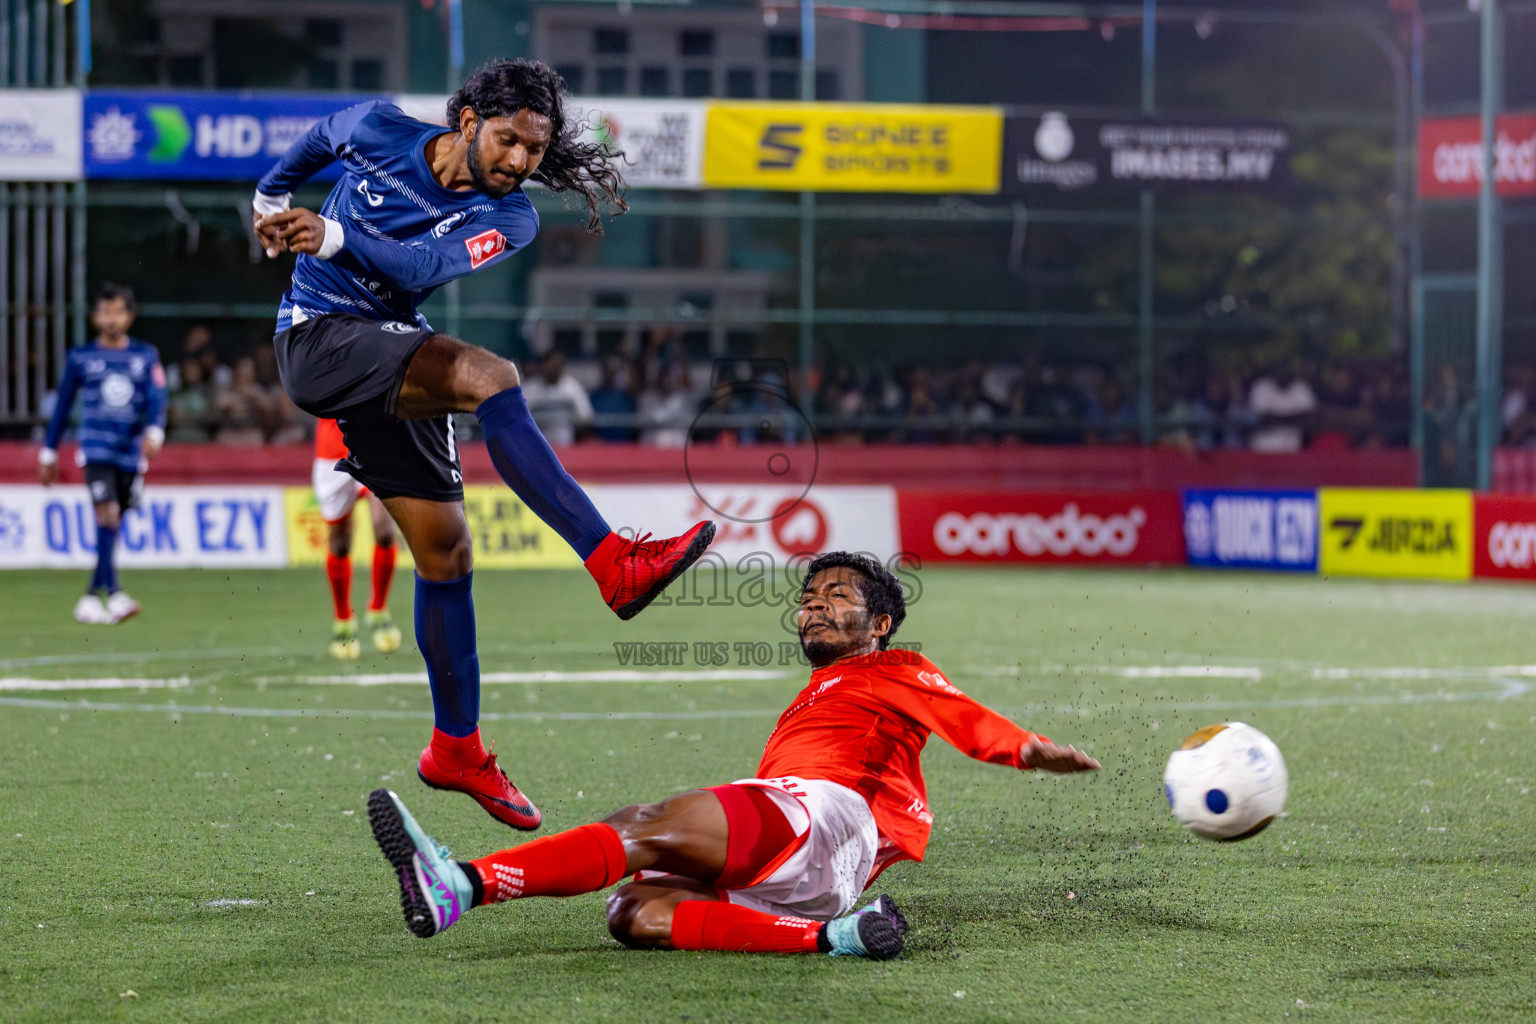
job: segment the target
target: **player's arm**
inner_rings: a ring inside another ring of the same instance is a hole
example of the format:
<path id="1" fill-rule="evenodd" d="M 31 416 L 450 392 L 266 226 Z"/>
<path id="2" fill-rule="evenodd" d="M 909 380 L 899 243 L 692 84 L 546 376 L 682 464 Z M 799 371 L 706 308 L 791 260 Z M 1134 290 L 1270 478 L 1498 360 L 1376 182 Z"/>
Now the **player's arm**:
<path id="1" fill-rule="evenodd" d="M 264 218 L 288 210 L 292 192 L 299 185 L 339 158 L 342 149 L 350 139 L 358 124 L 384 101 L 369 101 L 336 112 L 320 120 L 298 141 L 291 146 L 258 183 L 253 203 L 256 231 L 270 258 L 276 256 L 278 251 L 275 232 L 263 223 Z"/>
<path id="2" fill-rule="evenodd" d="M 897 708 L 932 731 L 967 756 L 990 763 L 1011 765 L 1020 769 L 1041 769 L 1059 773 L 1095 770 L 1101 767 L 1096 760 L 1075 748 L 1057 746 L 1047 737 L 1026 730 L 957 689 L 937 671 L 925 670 L 920 672 L 908 666 L 902 666 L 888 677 L 894 685 L 889 685 L 887 696 Z"/>
<path id="3" fill-rule="evenodd" d="M 530 206 L 479 219 L 439 237 L 428 236 L 408 243 L 375 236 L 357 227 L 344 228 L 339 222 L 321 217 L 308 210 L 296 209 L 270 218 L 267 223 L 277 229 L 277 236 L 288 249 L 328 259 L 343 249 L 380 276 L 403 289 L 413 291 L 430 289 L 505 260 L 511 253 L 529 244 L 537 234 L 538 218 Z"/>
<path id="4" fill-rule="evenodd" d="M 66 358 L 64 371 L 57 390 L 55 405 L 46 432 L 43 446 L 38 455 L 40 481 L 46 486 L 54 482 L 58 475 L 58 463 L 57 448 L 68 420 L 79 386 L 79 374 L 76 361 L 72 354 Z"/>
<path id="5" fill-rule="evenodd" d="M 143 453 L 146 458 L 151 458 L 158 454 L 164 443 L 168 404 L 168 398 L 165 375 L 157 354 L 150 368 L 148 397 L 144 417 L 145 426 L 143 434 Z"/>

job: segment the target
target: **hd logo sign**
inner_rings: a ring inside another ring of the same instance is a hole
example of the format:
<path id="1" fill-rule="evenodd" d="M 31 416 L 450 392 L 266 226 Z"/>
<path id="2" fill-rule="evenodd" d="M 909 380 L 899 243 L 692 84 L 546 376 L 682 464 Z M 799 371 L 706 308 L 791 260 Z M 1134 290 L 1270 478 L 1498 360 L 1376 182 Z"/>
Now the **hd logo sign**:
<path id="1" fill-rule="evenodd" d="M 1319 492 L 1321 529 L 1320 569 L 1323 574 L 1463 580 L 1471 577 L 1473 532 L 1471 492 L 1447 490 L 1360 490 L 1324 489 Z"/>
<path id="2" fill-rule="evenodd" d="M 736 103 L 711 105 L 707 113 L 703 183 L 708 187 L 825 191 L 998 193 L 1001 174 L 1002 116 L 999 110 L 990 107 Z"/>

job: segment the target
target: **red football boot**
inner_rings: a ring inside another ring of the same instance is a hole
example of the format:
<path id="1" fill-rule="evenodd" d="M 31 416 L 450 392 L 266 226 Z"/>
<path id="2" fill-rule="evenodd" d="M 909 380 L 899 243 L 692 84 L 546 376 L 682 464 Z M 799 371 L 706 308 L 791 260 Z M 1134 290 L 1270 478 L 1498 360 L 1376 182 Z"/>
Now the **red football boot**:
<path id="1" fill-rule="evenodd" d="M 513 784 L 497 763 L 496 754 L 481 748 L 476 733 L 474 739 L 475 757 L 464 765 L 453 765 L 446 757 L 446 749 L 429 746 L 423 751 L 418 764 L 418 775 L 425 784 L 435 789 L 462 792 L 470 796 L 494 818 L 516 829 L 531 831 L 540 827 L 542 815 L 532 802 Z M 462 740 L 452 745 L 459 746 L 466 742 Z"/>
<path id="2" fill-rule="evenodd" d="M 717 531 L 713 522 L 703 520 L 680 537 L 651 541 L 648 533 L 632 541 L 611 532 L 586 561 L 585 565 L 598 584 L 605 601 L 621 620 L 628 620 L 640 612 L 675 579 L 699 559 L 712 541 Z"/>

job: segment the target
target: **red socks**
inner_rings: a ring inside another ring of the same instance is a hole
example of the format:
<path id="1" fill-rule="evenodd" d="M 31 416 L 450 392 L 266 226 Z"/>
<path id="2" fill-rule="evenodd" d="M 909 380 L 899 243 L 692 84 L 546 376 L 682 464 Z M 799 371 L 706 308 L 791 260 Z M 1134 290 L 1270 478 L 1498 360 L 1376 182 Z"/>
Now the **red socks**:
<path id="1" fill-rule="evenodd" d="M 349 556 L 339 556 L 327 553 L 325 566 L 327 576 L 331 586 L 336 620 L 350 620 L 353 615 L 350 599 L 352 576 L 352 564 Z"/>
<path id="2" fill-rule="evenodd" d="M 397 550 L 395 545 L 377 546 L 373 549 L 371 598 L 368 606 L 370 611 L 379 612 L 387 607 L 389 593 L 397 559 Z"/>
<path id="3" fill-rule="evenodd" d="M 617 832 L 608 824 L 594 823 L 540 839 L 469 862 L 480 876 L 486 904 L 532 896 L 571 896 L 607 888 L 625 876 L 627 859 L 623 844 Z"/>
<path id="4" fill-rule="evenodd" d="M 674 911 L 671 933 L 672 947 L 679 950 L 707 950 L 741 952 L 818 952 L 817 937 L 822 926 L 819 922 L 791 916 L 779 916 L 727 903 L 702 900 L 690 900 L 679 904 Z"/>
<path id="5" fill-rule="evenodd" d="M 468 736 L 457 737 L 434 727 L 429 748 L 433 756 L 433 760 L 444 767 L 461 768 L 470 768 L 477 767 L 486 760 L 487 755 L 479 729 L 475 728 Z"/>

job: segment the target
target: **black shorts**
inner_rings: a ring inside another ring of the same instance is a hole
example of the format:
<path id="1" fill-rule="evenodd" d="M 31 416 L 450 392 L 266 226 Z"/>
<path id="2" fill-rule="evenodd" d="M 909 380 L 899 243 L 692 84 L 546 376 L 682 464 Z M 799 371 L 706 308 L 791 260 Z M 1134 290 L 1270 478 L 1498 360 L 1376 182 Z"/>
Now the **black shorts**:
<path id="1" fill-rule="evenodd" d="M 115 501 L 122 512 L 138 506 L 142 492 L 143 478 L 139 473 L 125 470 L 115 465 L 103 463 L 89 463 L 84 466 L 84 476 L 94 505 Z"/>
<path id="2" fill-rule="evenodd" d="M 399 322 L 371 320 L 344 314 L 329 314 L 302 322 L 275 336 L 274 343 L 280 377 L 287 394 L 300 408 L 314 416 L 337 419 L 350 455 L 336 464 L 383 499 L 402 496 L 454 503 L 463 499 L 461 472 L 451 419 L 445 416 L 422 420 L 399 420 L 393 412 L 411 358 L 434 331 Z"/>

